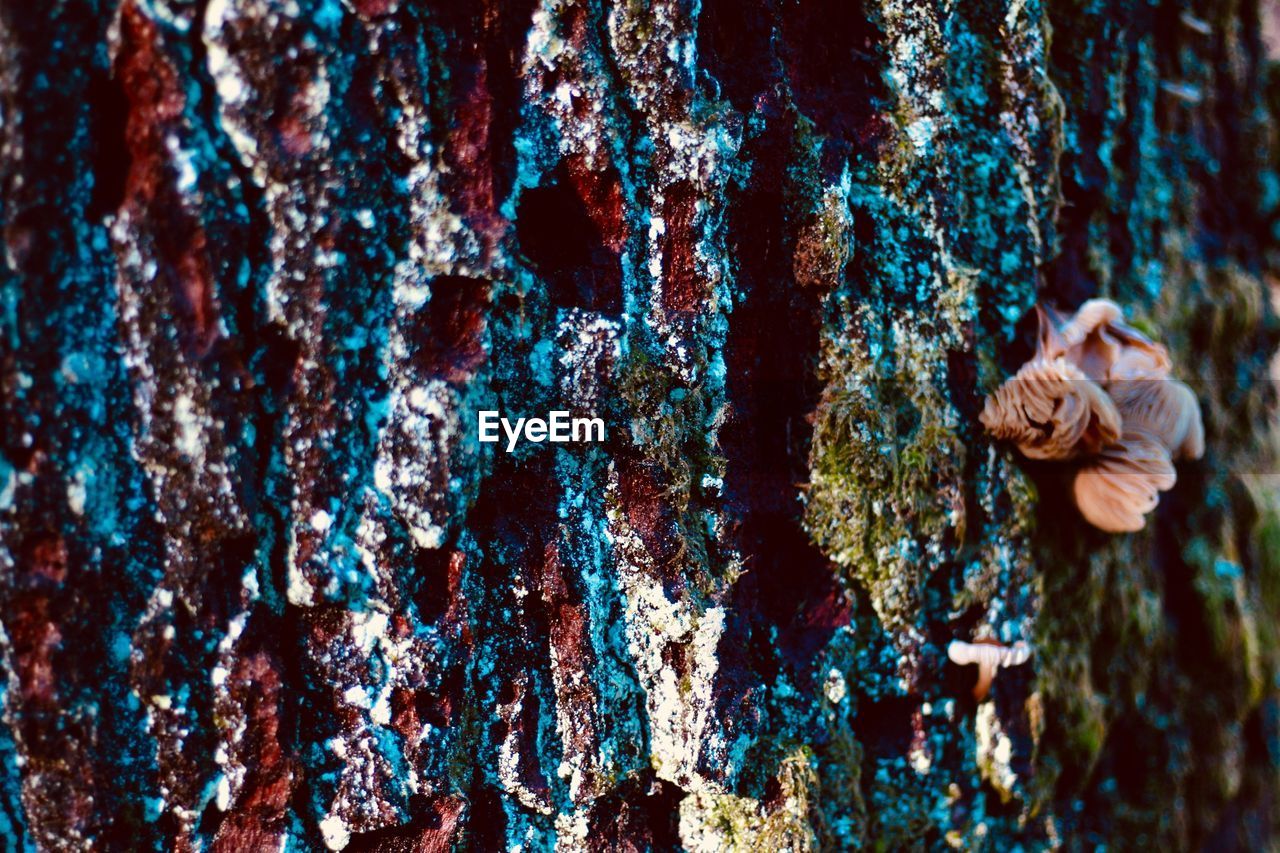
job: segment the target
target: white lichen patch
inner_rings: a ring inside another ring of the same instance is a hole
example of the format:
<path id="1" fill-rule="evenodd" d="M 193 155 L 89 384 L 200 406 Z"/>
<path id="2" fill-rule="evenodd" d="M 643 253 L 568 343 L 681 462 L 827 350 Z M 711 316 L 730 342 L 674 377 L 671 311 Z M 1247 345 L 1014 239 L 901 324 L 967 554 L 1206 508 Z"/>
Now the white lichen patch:
<path id="1" fill-rule="evenodd" d="M 514 696 L 509 702 L 497 704 L 497 717 L 506 723 L 506 733 L 498 747 L 498 762 L 497 773 L 499 781 L 503 788 L 525 807 L 546 815 L 554 814 L 554 810 L 545 791 L 535 791 L 524 782 L 523 754 L 521 748 L 522 727 L 520 721 L 524 708 L 524 698 L 529 688 L 527 677 L 519 674 L 512 685 Z"/>
<path id="2" fill-rule="evenodd" d="M 302 567 L 294 560 L 290 560 L 287 567 L 286 576 L 287 583 L 286 596 L 289 602 L 294 605 L 308 607 L 315 603 L 316 595 L 316 588 L 307 577 Z M 294 550 L 292 541 L 290 551 Z"/>
<path id="3" fill-rule="evenodd" d="M 82 466 L 75 469 L 67 483 L 67 496 L 68 506 L 75 515 L 84 515 L 87 496 L 87 483 L 90 470 Z"/>
<path id="4" fill-rule="evenodd" d="M 249 88 L 241 71 L 232 60 L 226 42 L 225 29 L 235 16 L 232 0 L 210 0 L 206 8 L 203 23 L 202 39 L 205 47 L 207 66 L 220 100 L 221 122 L 243 162 L 250 168 L 254 167 L 258 151 L 256 142 L 236 113 L 244 105 Z"/>
<path id="5" fill-rule="evenodd" d="M 344 612 L 345 627 L 332 646 L 333 651 L 321 651 L 315 659 L 323 681 L 333 685 L 334 698 L 352 714 L 355 722 L 325 742 L 325 747 L 342 762 L 336 773 L 336 792 L 327 809 L 331 819 L 339 818 L 349 832 L 365 832 L 404 821 L 403 812 L 409 797 L 424 788 L 419 768 L 405 766 L 404 754 L 418 746 L 416 737 L 389 736 L 384 727 L 392 725 L 390 695 L 398 687 L 421 686 L 430 651 L 412 634 L 401 636 L 394 630 L 388 607 L 376 598 L 369 598 L 366 609 Z"/>
<path id="6" fill-rule="evenodd" d="M 725 612 L 720 606 L 699 610 L 692 602 L 669 600 L 661 583 L 650 574 L 652 566 L 637 535 L 628 528 L 620 513 L 609 511 L 609 532 L 619 555 L 618 573 L 626 601 L 626 633 L 629 651 L 645 694 L 650 730 L 650 759 L 657 775 L 689 790 L 703 790 L 708 784 L 696 769 L 710 721 L 713 683 L 720 664 L 715 651 L 724 628 Z M 670 645 L 684 646 L 685 672 L 676 672 L 664 662 L 664 655 Z"/>
<path id="7" fill-rule="evenodd" d="M 331 850 L 342 850 L 349 844 L 351 833 L 349 828 L 343 819 L 336 815 L 331 815 L 321 820 L 319 825 L 324 842 L 327 848 Z"/>
<path id="8" fill-rule="evenodd" d="M 826 680 L 824 682 L 824 693 L 830 703 L 836 705 L 840 704 L 846 698 L 847 692 L 847 685 L 844 676 L 838 669 L 833 668 L 829 670 Z"/>
<path id="9" fill-rule="evenodd" d="M 574 408 L 575 413 L 589 413 L 603 409 L 610 391 L 602 385 L 610 378 L 610 370 L 621 358 L 621 323 L 590 312 L 575 310 L 562 313 L 556 332 L 556 340 L 560 354 L 557 360 L 560 369 L 557 373 L 560 399 Z"/>
<path id="10" fill-rule="evenodd" d="M 978 706 L 975 722 L 976 752 L 976 761 L 982 777 L 990 783 L 1006 802 L 1012 797 L 1018 779 L 1011 766 L 1013 755 L 1013 743 L 1004 731 L 997 715 L 994 701 L 986 701 Z"/>
<path id="11" fill-rule="evenodd" d="M 438 515 L 444 508 L 440 500 L 439 484 L 449 475 L 451 455 L 459 450 L 463 437 L 463 426 L 460 419 L 461 396 L 445 382 L 434 379 L 415 386 L 400 371 L 390 395 L 386 425 L 382 431 L 373 473 L 375 487 L 389 498 L 396 514 L 405 524 L 416 545 L 428 549 L 438 548 L 446 532 Z M 392 358 L 397 349 L 393 341 Z"/>
<path id="12" fill-rule="evenodd" d="M 583 812 L 560 813 L 555 818 L 556 841 L 556 853 L 585 853 L 593 848 L 588 842 L 590 829 L 587 813 Z"/>

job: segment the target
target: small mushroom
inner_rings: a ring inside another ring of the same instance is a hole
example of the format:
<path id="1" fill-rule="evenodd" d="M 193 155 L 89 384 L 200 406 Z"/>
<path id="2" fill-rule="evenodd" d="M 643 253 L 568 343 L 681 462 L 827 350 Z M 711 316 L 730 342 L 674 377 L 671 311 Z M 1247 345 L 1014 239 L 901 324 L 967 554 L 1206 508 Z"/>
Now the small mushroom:
<path id="1" fill-rule="evenodd" d="M 1120 436 L 1121 418 L 1115 406 L 1105 392 L 1079 369 L 1061 357 L 1051 361 L 1037 360 L 1029 362 L 987 399 L 980 420 L 989 432 L 997 438 L 1014 442 L 1022 453 L 1029 458 L 1055 460 L 1068 459 L 1081 454 L 1093 454 Z"/>
<path id="2" fill-rule="evenodd" d="M 986 698 L 998 668 L 1021 665 L 1031 657 L 1030 645 L 1022 641 L 1015 642 L 1012 646 L 1002 645 L 993 640 L 979 640 L 973 643 L 954 640 L 948 645 L 948 656 L 952 662 L 962 666 L 976 664 L 979 669 L 978 678 L 973 689 L 974 699 L 980 702 Z"/>
<path id="3" fill-rule="evenodd" d="M 1204 432 L 1198 401 L 1190 388 L 1183 383 L 1170 379 L 1136 379 L 1110 383 L 1108 390 L 1120 413 L 1126 428 L 1142 430 L 1156 436 L 1169 451 L 1173 459 L 1200 459 L 1204 451 Z"/>
<path id="4" fill-rule="evenodd" d="M 1176 481 L 1176 473 L 1168 450 L 1158 436 L 1144 430 L 1127 428 L 1119 442 L 1106 448 L 1096 457 L 1090 460 L 1076 475 L 1073 488 L 1075 500 L 1082 515 L 1094 526 L 1108 532 L 1133 532 L 1143 528 L 1145 514 L 1153 510 L 1158 502 L 1158 493 L 1172 488 Z"/>

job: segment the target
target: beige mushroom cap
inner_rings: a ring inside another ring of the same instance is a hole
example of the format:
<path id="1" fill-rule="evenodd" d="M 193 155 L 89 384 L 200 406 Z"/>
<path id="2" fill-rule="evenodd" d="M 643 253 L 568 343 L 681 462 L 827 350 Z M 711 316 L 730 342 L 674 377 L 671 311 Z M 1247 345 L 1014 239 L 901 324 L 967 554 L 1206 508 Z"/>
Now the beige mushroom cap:
<path id="1" fill-rule="evenodd" d="M 999 439 L 1013 441 L 1028 458 L 1057 460 L 1095 453 L 1118 438 L 1121 431 L 1121 418 L 1115 406 L 1105 392 L 1066 360 L 1060 358 L 1051 361 L 1035 360 L 1027 363 L 992 395 L 988 396 L 980 420 L 990 433 Z"/>
<path id="2" fill-rule="evenodd" d="M 1123 311 L 1115 302 L 1105 299 L 1090 299 L 1083 303 L 1070 318 L 1058 323 L 1058 331 L 1066 347 L 1078 346 L 1089 336 L 1104 327 L 1123 322 Z"/>
<path id="3" fill-rule="evenodd" d="M 1055 312 L 1041 310 L 1040 355 L 1047 358 L 1064 357 L 1095 381 L 1104 383 L 1114 380 L 1168 377 L 1171 367 L 1167 350 L 1124 322 L 1122 309 L 1115 303 L 1105 299 L 1092 299 L 1082 304 L 1073 316 L 1065 319 Z"/>
<path id="4" fill-rule="evenodd" d="M 1073 489 L 1075 500 L 1082 515 L 1094 526 L 1109 532 L 1133 532 L 1143 528 L 1145 521 L 1144 516 L 1157 506 L 1159 492 L 1172 488 L 1176 481 L 1176 474 L 1168 450 L 1159 437 L 1140 429 L 1126 430 L 1119 442 L 1106 448 L 1077 473 Z"/>
<path id="5" fill-rule="evenodd" d="M 1107 378 L 1109 383 L 1146 379 L 1157 380 L 1168 378 L 1171 370 L 1171 363 L 1165 346 L 1144 340 L 1142 343 L 1128 344 L 1121 346 L 1118 356 L 1109 368 Z"/>
<path id="6" fill-rule="evenodd" d="M 1175 459 L 1199 459 L 1204 453 L 1204 431 L 1198 402 L 1192 390 L 1183 383 L 1169 379 L 1138 379 L 1110 383 L 1108 390 L 1121 415 L 1126 429 L 1140 429 L 1158 437 Z"/>
<path id="7" fill-rule="evenodd" d="M 973 691 L 976 700 L 981 701 L 986 697 L 998 668 L 1021 665 L 1030 659 L 1031 649 L 1027 643 L 1020 641 L 1008 646 L 998 644 L 993 641 L 970 643 L 954 639 L 948 646 L 948 657 L 958 665 L 976 664 L 979 668 L 979 675 Z"/>
<path id="8" fill-rule="evenodd" d="M 1015 666 L 1026 662 L 1030 658 L 1031 650 L 1027 643 L 1019 641 L 1010 646 L 990 642 L 970 643 L 954 639 L 948 646 L 948 657 L 958 665 L 978 664 L 992 667 Z"/>

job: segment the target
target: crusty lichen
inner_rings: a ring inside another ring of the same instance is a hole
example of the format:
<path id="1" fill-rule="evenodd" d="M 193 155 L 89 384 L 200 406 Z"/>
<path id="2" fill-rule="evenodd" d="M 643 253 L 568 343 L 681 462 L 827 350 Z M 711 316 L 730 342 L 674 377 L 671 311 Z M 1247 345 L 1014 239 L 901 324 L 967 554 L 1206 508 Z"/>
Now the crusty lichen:
<path id="1" fill-rule="evenodd" d="M 812 823 L 812 795 L 818 779 L 813 767 L 813 758 L 802 750 L 780 762 L 776 779 L 778 793 L 766 804 L 757 799 L 742 797 L 729 793 L 695 792 L 682 801 L 680 809 L 680 835 L 685 848 L 696 853 L 711 853 L 715 851 L 790 851 L 798 853 L 818 849 Z"/>

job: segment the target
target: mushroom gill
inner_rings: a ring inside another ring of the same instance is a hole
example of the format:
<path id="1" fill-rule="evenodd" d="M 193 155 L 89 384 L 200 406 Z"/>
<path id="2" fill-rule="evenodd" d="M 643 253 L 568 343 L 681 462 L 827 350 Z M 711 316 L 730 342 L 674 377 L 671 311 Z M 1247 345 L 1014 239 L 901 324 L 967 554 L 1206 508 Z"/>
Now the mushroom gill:
<path id="1" fill-rule="evenodd" d="M 1093 454 L 1119 437 L 1122 420 L 1115 406 L 1105 392 L 1076 367 L 1061 357 L 1050 361 L 1036 359 L 1026 364 L 987 399 L 980 420 L 990 433 L 1000 439 L 1012 441 L 1029 458 L 1055 460 L 1068 459 L 1081 454 Z"/>
<path id="2" fill-rule="evenodd" d="M 1204 432 L 1198 402 L 1190 388 L 1183 383 L 1172 379 L 1135 379 L 1113 382 L 1107 388 L 1121 415 L 1126 428 L 1140 429 L 1157 437 L 1175 459 L 1199 459 L 1204 453 Z"/>
<path id="3" fill-rule="evenodd" d="M 1159 437 L 1142 429 L 1127 428 L 1118 442 L 1102 450 L 1100 454 L 1087 462 L 1076 475 L 1073 487 L 1074 498 L 1083 517 L 1097 528 L 1110 532 L 1133 532 L 1143 528 L 1145 515 L 1154 509 L 1158 502 L 1158 493 L 1172 488 L 1177 479 L 1169 451 Z"/>

